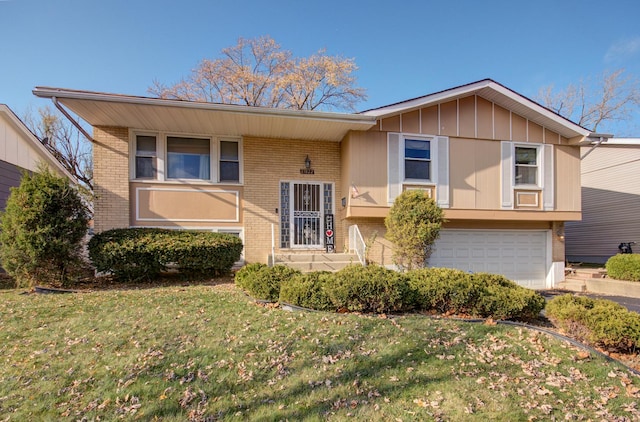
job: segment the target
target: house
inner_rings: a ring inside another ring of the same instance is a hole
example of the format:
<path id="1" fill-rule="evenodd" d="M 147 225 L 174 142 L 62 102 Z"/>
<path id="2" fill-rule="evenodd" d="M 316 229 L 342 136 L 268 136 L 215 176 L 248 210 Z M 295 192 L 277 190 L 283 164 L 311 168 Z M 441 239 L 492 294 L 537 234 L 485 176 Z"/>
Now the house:
<path id="1" fill-rule="evenodd" d="M 49 166 L 56 173 L 75 182 L 75 179 L 46 148 L 6 104 L 0 104 L 0 210 L 4 210 L 11 187 L 19 186 L 23 171 L 35 172 L 40 162 Z"/>
<path id="2" fill-rule="evenodd" d="M 384 239 L 384 220 L 396 196 L 405 189 L 424 189 L 444 209 L 447 221 L 429 265 L 501 273 L 527 287 L 542 288 L 553 286 L 564 278 L 564 222 L 580 220 L 580 145 L 589 141 L 590 132 L 494 81 L 488 79 L 356 114 L 260 108 L 162 99 L 44 87 L 35 88 L 34 93 L 72 111 L 93 126 L 96 232 L 117 227 L 170 227 L 235 233 L 244 239 L 244 256 L 248 262 L 268 262 L 272 254 L 333 248 L 339 252 L 369 246 L 368 259 L 391 266 L 391 247 Z"/>
<path id="3" fill-rule="evenodd" d="M 638 242 L 633 251 L 640 253 L 640 184 L 635 176 L 640 174 L 640 138 L 615 138 L 603 143 L 582 147 L 582 165 L 581 169 L 583 221 L 569 222 L 566 226 L 566 255 L 569 262 L 604 263 L 612 256 L 618 253 L 620 243 Z"/>

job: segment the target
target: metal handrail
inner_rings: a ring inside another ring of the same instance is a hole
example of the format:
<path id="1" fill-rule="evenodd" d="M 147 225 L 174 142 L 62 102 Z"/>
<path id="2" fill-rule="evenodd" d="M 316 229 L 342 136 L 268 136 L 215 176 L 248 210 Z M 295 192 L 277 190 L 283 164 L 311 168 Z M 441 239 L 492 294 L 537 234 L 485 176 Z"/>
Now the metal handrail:
<path id="1" fill-rule="evenodd" d="M 364 266 L 366 266 L 366 245 L 364 240 L 357 225 L 351 225 L 349 228 L 349 248 L 350 252 L 355 252 L 360 262 Z"/>

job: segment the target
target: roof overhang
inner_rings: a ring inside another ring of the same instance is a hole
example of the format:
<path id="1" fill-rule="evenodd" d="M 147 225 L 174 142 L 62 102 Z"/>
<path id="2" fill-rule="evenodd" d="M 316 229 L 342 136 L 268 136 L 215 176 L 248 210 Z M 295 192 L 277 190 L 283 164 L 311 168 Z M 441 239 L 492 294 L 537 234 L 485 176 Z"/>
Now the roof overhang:
<path id="1" fill-rule="evenodd" d="M 367 130 L 375 125 L 375 116 L 355 114 L 268 108 L 174 100 L 46 87 L 36 87 L 32 93 L 38 97 L 54 99 L 93 126 L 125 127 L 140 130 L 164 131 L 177 133 L 206 134 L 284 139 L 334 141 L 339 143 L 350 130 Z"/>
<path id="2" fill-rule="evenodd" d="M 22 135 L 22 139 L 26 140 L 26 142 L 38 151 L 40 157 L 45 164 L 55 167 L 58 171 L 58 172 L 66 177 L 74 184 L 78 183 L 77 179 L 61 164 L 41 142 L 38 138 L 6 104 L 0 104 L 0 113 L 6 116 L 7 120 L 16 131 Z"/>
<path id="3" fill-rule="evenodd" d="M 385 118 L 442 103 L 474 95 L 481 97 L 517 114 L 533 122 L 559 134 L 564 137 L 570 139 L 576 138 L 581 139 L 589 135 L 590 131 L 543 106 L 490 79 L 480 81 L 417 98 L 366 111 L 361 114 L 381 118 Z"/>

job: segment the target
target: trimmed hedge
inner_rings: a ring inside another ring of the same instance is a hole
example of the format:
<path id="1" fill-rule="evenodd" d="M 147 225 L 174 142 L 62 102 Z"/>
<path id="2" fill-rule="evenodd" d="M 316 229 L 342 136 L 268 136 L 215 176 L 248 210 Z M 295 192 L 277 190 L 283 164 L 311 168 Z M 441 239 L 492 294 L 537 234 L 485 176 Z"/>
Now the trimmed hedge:
<path id="1" fill-rule="evenodd" d="M 628 311 L 625 307 L 609 300 L 599 299 L 594 299 L 567 294 L 553 299 L 547 304 L 546 315 L 553 323 L 579 340 L 615 352 L 637 351 L 640 346 L 640 314 Z"/>
<path id="2" fill-rule="evenodd" d="M 234 263 L 240 259 L 243 246 L 239 238 L 230 234 L 207 232 L 188 231 L 148 228 L 111 229 L 95 235 L 88 244 L 90 258 L 97 271 L 113 274 L 116 279 L 129 280 L 152 279 L 173 265 L 181 273 L 206 275 L 204 274 L 219 275 L 229 272 Z"/>
<path id="3" fill-rule="evenodd" d="M 485 273 L 476 273 L 470 274 L 460 270 L 444 268 L 426 268 L 408 272 L 411 287 L 416 293 L 416 300 L 419 308 L 426 311 L 435 311 L 446 314 L 462 314 L 476 317 L 500 319 L 535 319 L 544 308 L 545 304 L 544 298 L 534 291 L 520 286 L 503 276 Z"/>
<path id="4" fill-rule="evenodd" d="M 257 264 L 253 263 L 242 268 L 235 274 L 235 284 L 244 290 L 253 297 L 260 300 L 275 301 L 279 300 L 281 284 L 292 277 L 301 274 L 300 271 L 281 265 L 277 265 L 270 267 L 263 264 Z"/>
<path id="5" fill-rule="evenodd" d="M 439 313 L 498 319 L 515 319 L 528 320 L 537 318 L 545 304 L 544 298 L 534 291 L 520 286 L 502 276 L 482 273 L 472 274 L 453 269 L 439 268 L 427 268 L 401 273 L 374 265 L 367 266 L 351 265 L 336 273 L 320 272 L 303 274 L 280 266 L 270 268 L 263 264 L 249 264 L 236 273 L 236 284 L 257 299 L 276 300 L 293 305 L 314 309 L 332 311 L 339 310 L 377 313 L 417 311 L 435 311 Z"/>
<path id="6" fill-rule="evenodd" d="M 635 281 L 640 281 L 640 254 L 618 254 L 608 259 L 605 265 L 607 271 L 607 275 L 612 278 L 620 280 Z"/>
<path id="7" fill-rule="evenodd" d="M 396 271 L 390 270 L 380 266 L 372 265 L 365 267 L 356 264 L 348 266 L 334 274 L 326 282 L 327 293 L 336 308 L 351 311 L 380 313 L 406 311 L 412 309 L 415 301 L 406 276 Z"/>
<path id="8" fill-rule="evenodd" d="M 282 282 L 280 290 L 279 301 L 285 303 L 311 309 L 323 311 L 335 311 L 338 309 L 331 300 L 327 291 L 327 285 L 329 281 L 333 276 L 332 273 L 322 271 L 295 275 L 291 278 Z"/>

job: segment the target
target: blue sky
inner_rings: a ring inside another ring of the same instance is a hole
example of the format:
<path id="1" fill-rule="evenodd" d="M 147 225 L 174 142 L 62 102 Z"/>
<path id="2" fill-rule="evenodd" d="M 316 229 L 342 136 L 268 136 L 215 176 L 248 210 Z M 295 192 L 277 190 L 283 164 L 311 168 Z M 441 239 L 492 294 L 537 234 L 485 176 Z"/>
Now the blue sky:
<path id="1" fill-rule="evenodd" d="M 240 0 L 137 0 L 0 0 L 0 100 L 22 116 L 28 109 L 49 105 L 48 101 L 34 97 L 30 91 L 36 86 L 49 86 L 147 96 L 147 89 L 154 79 L 170 84 L 188 73 L 203 58 L 215 58 L 222 48 L 234 45 L 239 37 L 252 38 L 267 34 L 298 56 L 307 56 L 324 47 L 329 54 L 354 58 L 358 66 L 358 84 L 367 90 L 368 100 L 358 107 L 362 110 L 397 102 L 486 78 L 491 78 L 528 97 L 535 97 L 541 87 L 553 84 L 560 87 L 600 75 L 603 71 L 624 68 L 627 74 L 640 79 L 640 2 L 636 0 L 583 1 L 565 0 L 370 1 Z M 629 125 L 611 128 L 619 136 L 640 136 L 640 115 Z"/>

